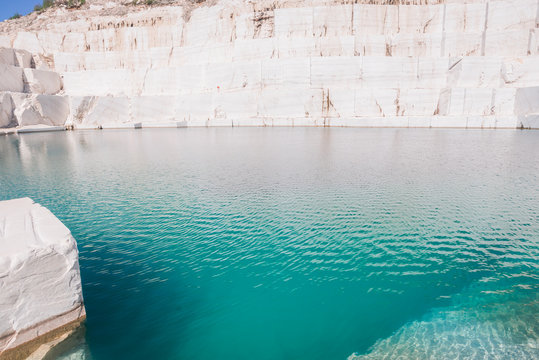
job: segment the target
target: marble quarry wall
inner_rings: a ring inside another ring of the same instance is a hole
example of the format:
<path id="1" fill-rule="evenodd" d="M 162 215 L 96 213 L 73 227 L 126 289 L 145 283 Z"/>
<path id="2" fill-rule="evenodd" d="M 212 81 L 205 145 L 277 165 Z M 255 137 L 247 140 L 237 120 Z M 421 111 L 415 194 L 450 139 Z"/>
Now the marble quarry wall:
<path id="1" fill-rule="evenodd" d="M 0 128 L 4 127 L 38 125 L 64 125 L 69 114 L 69 104 L 68 97 L 55 95 L 62 90 L 62 80 L 60 75 L 49 68 L 41 55 L 33 56 L 29 51 L 4 47 L 0 49 Z"/>
<path id="2" fill-rule="evenodd" d="M 178 6 L 147 7 L 118 16 L 84 16 L 84 9 L 74 21 L 54 21 L 56 13 L 42 15 L 51 18 L 40 30 L 10 31 L 0 35 L 0 113 L 0 126 L 21 126 L 39 123 L 50 125 L 63 124 L 79 128 L 186 126 L 319 126 L 505 128 L 539 128 L 539 0 L 394 1 L 298 0 L 272 1 L 222 0 L 189 8 Z"/>
<path id="3" fill-rule="evenodd" d="M 75 327 L 85 318 L 76 242 L 67 228 L 48 210 L 28 198 L 0 201 L 0 359 L 24 359 L 38 348 L 40 344 L 48 341 Z"/>

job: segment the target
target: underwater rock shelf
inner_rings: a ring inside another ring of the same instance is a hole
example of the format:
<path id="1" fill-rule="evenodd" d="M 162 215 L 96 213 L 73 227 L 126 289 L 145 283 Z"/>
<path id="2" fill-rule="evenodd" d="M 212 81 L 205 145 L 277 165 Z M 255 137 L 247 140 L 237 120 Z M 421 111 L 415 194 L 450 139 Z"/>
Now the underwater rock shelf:
<path id="1" fill-rule="evenodd" d="M 0 201 L 0 359 L 13 359 L 24 358 L 39 348 L 41 344 L 52 341 L 77 327 L 85 318 L 78 258 L 78 252 L 75 240 L 68 229 L 47 209 L 27 198 Z"/>

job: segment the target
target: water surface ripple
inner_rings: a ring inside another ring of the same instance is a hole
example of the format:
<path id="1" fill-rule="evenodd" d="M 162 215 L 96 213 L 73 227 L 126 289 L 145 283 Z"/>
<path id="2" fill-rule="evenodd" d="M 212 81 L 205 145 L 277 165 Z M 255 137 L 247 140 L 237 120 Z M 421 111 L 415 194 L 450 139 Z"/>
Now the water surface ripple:
<path id="1" fill-rule="evenodd" d="M 84 343 L 67 351 L 59 358 L 128 359 L 456 359 L 539 359 L 539 132 L 412 129 L 375 129 L 227 128 L 100 131 L 27 134 L 0 138 L 0 200 L 28 196 L 52 210 L 71 230 L 78 242 L 84 295 L 88 315 Z"/>

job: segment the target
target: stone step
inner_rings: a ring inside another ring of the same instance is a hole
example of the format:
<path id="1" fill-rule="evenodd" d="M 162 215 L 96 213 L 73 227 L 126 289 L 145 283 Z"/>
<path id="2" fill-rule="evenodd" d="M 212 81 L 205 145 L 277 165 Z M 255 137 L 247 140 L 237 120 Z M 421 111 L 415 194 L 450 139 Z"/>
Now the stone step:
<path id="1" fill-rule="evenodd" d="M 431 58 L 390 57 L 381 57 L 329 57 L 277 59 L 207 64 L 195 64 L 173 67 L 146 68 L 134 70 L 120 69 L 67 72 L 63 74 L 63 85 L 66 94 L 75 96 L 136 95 L 172 95 L 202 92 L 216 92 L 224 90 L 259 89 L 274 85 L 289 86 L 299 89 L 319 89 L 329 87 L 347 87 L 351 89 L 362 88 L 443 89 L 449 87 L 474 88 L 518 88 L 539 85 L 539 57 L 507 58 L 489 57 Z"/>
<path id="2" fill-rule="evenodd" d="M 54 95 L 42 95 L 17 92 L 0 92 L 0 128 L 15 127 L 34 125 L 64 126 L 70 113 L 69 101 L 67 97 Z"/>
<path id="3" fill-rule="evenodd" d="M 100 53 L 117 52 L 121 53 L 143 51 L 164 47 L 186 48 L 186 51 L 202 47 L 219 46 L 226 47 L 226 54 L 231 58 L 241 57 L 246 44 L 253 46 L 261 45 L 272 48 L 272 52 L 278 52 L 281 56 L 286 55 L 286 50 L 296 45 L 297 50 L 304 48 L 305 56 L 344 55 L 432 56 L 518 56 L 537 53 L 537 31 L 535 25 L 516 29 L 476 31 L 472 32 L 444 31 L 433 33 L 407 32 L 375 33 L 360 31 L 354 34 L 341 34 L 331 33 L 319 35 L 274 36 L 261 38 L 241 37 L 226 38 L 216 37 L 205 38 L 198 41 L 186 41 L 180 29 L 153 29 L 133 28 L 111 31 L 102 30 L 94 33 L 72 33 L 66 34 L 44 33 L 33 41 L 18 41 L 12 46 L 40 53 L 71 53 L 82 54 L 86 52 L 95 52 Z"/>
<path id="4" fill-rule="evenodd" d="M 406 34 L 386 35 L 367 35 L 312 38 L 276 38 L 240 40 L 230 43 L 207 46 L 183 46 L 154 47 L 144 50 L 67 52 L 55 52 L 54 59 L 57 71 L 68 72 L 84 70 L 115 69 L 133 69 L 155 67 L 181 66 L 191 64 L 227 62 L 277 58 L 344 56 L 435 57 L 481 56 L 492 57 L 520 57 L 539 54 L 536 29 L 527 29 L 483 34 L 483 33 Z"/>
<path id="5" fill-rule="evenodd" d="M 516 127 L 519 120 L 527 127 L 535 126 L 539 113 L 536 98 L 539 93 L 539 87 L 515 89 L 475 89 L 451 88 L 435 93 L 429 89 L 363 89 L 333 88 L 297 93 L 291 88 L 272 87 L 259 93 L 248 90 L 210 94 L 204 93 L 179 96 L 95 97 L 78 97 L 39 95 L 5 92 L 0 92 L 0 127 L 24 127 L 32 129 L 37 125 L 45 125 L 59 129 L 71 125 L 80 128 L 88 127 L 93 128 L 112 125 L 130 128 L 140 123 L 146 126 L 198 126 L 215 126 L 228 124 L 232 126 L 298 126 L 302 123 L 306 126 L 377 126 L 401 126 L 428 127 L 443 123 L 445 127 L 486 127 Z M 430 124 L 437 119 L 441 119 L 435 125 Z"/>
<path id="6" fill-rule="evenodd" d="M 200 46 L 261 38 L 282 38 L 357 37 L 361 40 L 373 34 L 374 43 L 370 46 L 377 49 L 379 45 L 397 46 L 398 37 L 404 38 L 404 45 L 420 42 L 432 43 L 432 49 L 438 47 L 444 35 L 448 38 L 447 51 L 455 55 L 461 55 L 458 46 L 463 39 L 471 51 L 480 42 L 482 54 L 503 49 L 503 39 L 518 39 L 517 43 L 508 43 L 512 51 L 527 51 L 527 45 L 519 33 L 536 28 L 538 4 L 536 0 L 508 0 L 471 3 L 455 3 L 427 5 L 405 5 L 337 4 L 331 0 L 327 6 L 310 6 L 298 3 L 296 7 L 288 7 L 253 11 L 252 7 L 243 5 L 200 7 L 191 12 L 187 21 L 183 10 L 179 8 L 156 9 L 146 14 L 136 13 L 129 14 L 125 17 L 110 17 L 106 19 L 89 19 L 52 25 L 39 33 L 23 31 L 12 35 L 9 41 L 11 47 L 24 49 L 34 53 L 146 50 L 154 47 L 171 46 Z M 397 38 L 392 43 L 386 38 Z M 483 33 L 487 34 L 486 38 L 480 37 Z"/>
<path id="7" fill-rule="evenodd" d="M 53 71 L 41 70 L 30 68 L 24 68 L 3 63 L 0 62 L 0 91 L 25 92 L 30 93 L 45 94 L 49 95 L 56 94 L 61 91 L 63 87 L 62 80 L 59 74 Z"/>
<path id="8" fill-rule="evenodd" d="M 225 118 L 233 120 L 240 118 L 291 118 L 312 121 L 325 118 L 400 117 L 480 117 L 488 116 L 503 117 L 519 115 L 539 114 L 539 109 L 533 101 L 538 92 L 539 87 L 516 89 L 506 89 L 448 88 L 434 92 L 429 89 L 355 89 L 343 88 L 311 89 L 303 92 L 293 88 L 275 86 L 259 91 L 245 90 L 229 92 L 188 94 L 176 96 L 86 96 L 69 98 L 71 111 L 69 124 L 100 124 L 104 122 L 117 123 L 150 123 L 159 122 L 204 121 Z"/>
<path id="9" fill-rule="evenodd" d="M 23 50 L 8 48 L 0 47 L 0 64 L 2 64 L 19 67 L 26 68 L 31 68 L 35 67 L 33 60 L 32 54 L 30 52 Z"/>

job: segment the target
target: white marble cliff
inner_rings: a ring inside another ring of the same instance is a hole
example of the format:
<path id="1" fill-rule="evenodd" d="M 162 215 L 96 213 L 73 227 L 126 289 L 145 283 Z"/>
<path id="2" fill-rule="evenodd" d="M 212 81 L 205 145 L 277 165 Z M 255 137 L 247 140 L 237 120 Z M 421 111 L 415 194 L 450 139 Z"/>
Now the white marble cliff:
<path id="1" fill-rule="evenodd" d="M 13 359 L 24 358 L 38 348 L 41 343 L 49 341 L 75 327 L 85 318 L 76 242 L 68 229 L 48 210 L 28 198 L 0 202 L 0 359 Z"/>
<path id="2" fill-rule="evenodd" d="M 143 6 L 123 5 L 118 1 L 89 0 L 79 9 L 54 8 L 32 18 L 6 21 L 0 27 L 0 110 L 0 127 L 22 127 L 35 124 L 64 125 L 75 128 L 187 126 L 314 126 L 508 128 L 539 128 L 539 0 L 306 0 L 227 0 L 192 3 L 186 0 L 170 5 Z"/>

